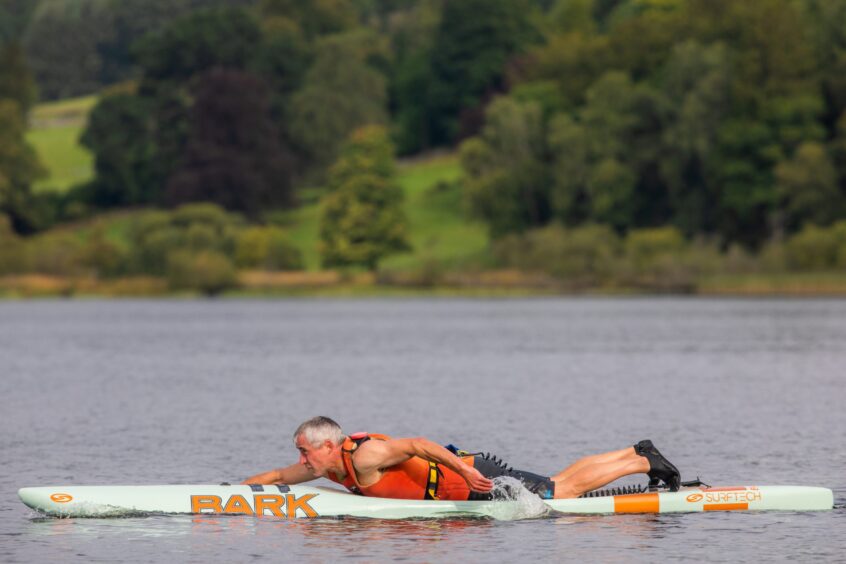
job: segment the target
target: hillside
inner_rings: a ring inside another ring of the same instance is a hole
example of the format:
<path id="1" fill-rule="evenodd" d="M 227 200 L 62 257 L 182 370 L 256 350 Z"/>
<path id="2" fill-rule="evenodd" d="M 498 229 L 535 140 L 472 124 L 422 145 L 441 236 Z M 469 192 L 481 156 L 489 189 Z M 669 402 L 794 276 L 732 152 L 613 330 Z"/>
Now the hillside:
<path id="1" fill-rule="evenodd" d="M 48 170 L 49 176 L 37 182 L 33 188 L 37 191 L 51 190 L 65 191 L 75 184 L 88 180 L 92 177 L 93 156 L 79 144 L 79 138 L 85 125 L 88 113 L 97 101 L 95 95 L 81 98 L 41 104 L 35 107 L 30 117 L 31 127 L 27 135 L 27 139 L 38 153 L 42 163 Z"/>
<path id="2" fill-rule="evenodd" d="M 393 270 L 413 270 L 425 267 L 432 262 L 456 266 L 479 260 L 487 249 L 487 235 L 483 224 L 466 219 L 459 184 L 461 170 L 456 155 L 441 154 L 436 156 L 398 163 L 398 180 L 405 193 L 405 209 L 409 222 L 412 252 L 391 257 L 382 262 L 383 267 Z M 31 116 L 32 127 L 28 137 L 51 176 L 35 185 L 37 190 L 66 190 L 76 183 L 89 179 L 93 173 L 92 156 L 78 142 L 89 110 L 97 100 L 93 96 L 38 105 Z M 308 270 L 319 270 L 320 262 L 318 250 L 320 189 L 304 192 L 301 199 L 306 203 L 300 208 L 286 212 L 268 213 L 269 220 L 287 229 L 293 241 L 302 250 Z M 79 230 L 82 237 L 92 224 L 104 225 L 110 235 L 119 239 L 135 213 L 128 211 L 108 214 L 74 226 L 57 227 L 61 229 Z"/>

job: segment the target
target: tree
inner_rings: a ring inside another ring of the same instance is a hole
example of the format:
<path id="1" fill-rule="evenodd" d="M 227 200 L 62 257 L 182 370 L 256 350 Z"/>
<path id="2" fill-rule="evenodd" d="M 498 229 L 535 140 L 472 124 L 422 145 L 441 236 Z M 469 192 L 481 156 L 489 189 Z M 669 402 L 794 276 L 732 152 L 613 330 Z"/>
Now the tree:
<path id="1" fill-rule="evenodd" d="M 790 160 L 782 162 L 776 167 L 776 178 L 778 185 L 779 195 L 784 199 L 789 225 L 796 227 L 808 222 L 823 226 L 846 215 L 846 199 L 838 186 L 836 171 L 824 145 L 814 142 L 806 142 L 799 147 L 794 156 Z"/>
<path id="2" fill-rule="evenodd" d="M 36 87 L 25 60 L 23 50 L 17 42 L 12 41 L 4 44 L 0 40 L 0 99 L 11 99 L 15 101 L 24 115 L 28 113 L 36 99 Z"/>
<path id="3" fill-rule="evenodd" d="M 360 129 L 354 132 L 330 174 L 329 184 L 330 192 L 322 201 L 320 230 L 322 263 L 327 267 L 342 267 L 360 265 L 374 271 L 383 257 L 410 249 L 407 239 L 407 223 L 402 208 L 403 192 L 395 181 L 392 162 L 393 150 L 384 128 L 373 126 Z"/>
<path id="4" fill-rule="evenodd" d="M 234 70 L 216 69 L 199 76 L 193 94 L 195 101 L 191 110 L 190 127 L 181 164 L 169 179 L 166 189 L 166 200 L 173 205 L 195 201 L 207 201 L 256 217 L 269 206 L 290 205 L 293 199 L 291 188 L 291 155 L 279 142 L 279 134 L 269 113 L 269 98 L 266 87 L 259 79 L 249 74 Z"/>
<path id="5" fill-rule="evenodd" d="M 215 67 L 245 70 L 260 46 L 261 32 L 256 19 L 241 8 L 221 8 L 200 11 L 177 20 L 161 32 L 148 35 L 138 44 L 136 55 L 143 72 L 145 81 L 185 81 L 197 74 Z"/>
<path id="6" fill-rule="evenodd" d="M 368 124 L 382 124 L 387 121 L 385 80 L 381 74 L 367 65 L 361 51 L 355 49 L 347 37 L 331 37 L 320 42 L 314 63 L 305 76 L 303 86 L 292 98 L 290 104 L 290 132 L 296 143 L 303 148 L 317 167 L 327 166 L 337 158 L 341 141 L 349 136 L 355 129 Z"/>
<path id="7" fill-rule="evenodd" d="M 306 37 L 311 40 L 318 36 L 341 32 L 352 28 L 356 23 L 356 12 L 353 3 L 349 0 L 310 0 L 306 2 L 298 0 L 261 0 L 259 7 L 260 12 L 264 18 L 283 18 L 293 22 L 301 29 Z"/>
<path id="8" fill-rule="evenodd" d="M 665 185 L 657 172 L 661 155 L 660 140 L 667 121 L 666 103 L 660 94 L 645 84 L 634 84 L 625 73 L 609 71 L 585 92 L 585 104 L 571 116 L 561 116 L 552 121 L 550 136 L 554 166 L 552 198 L 557 216 L 567 224 L 576 224 L 585 220 L 610 223 L 620 231 L 631 227 L 661 224 L 670 217 L 669 203 Z"/>
<path id="9" fill-rule="evenodd" d="M 730 109 L 730 72 L 727 49 L 723 43 L 706 46 L 693 40 L 675 46 L 665 71 L 665 79 L 660 87 L 670 104 L 671 116 L 662 138 L 661 174 L 667 184 L 675 225 L 687 235 L 713 233 L 716 228 L 716 217 L 718 190 L 709 168 L 715 153 L 720 125 L 728 116 Z"/>
<path id="10" fill-rule="evenodd" d="M 65 98 L 93 92 L 99 88 L 103 57 L 100 47 L 111 41 L 114 33 L 114 22 L 109 0 L 42 0 L 38 6 L 24 38 L 24 46 L 42 97 L 46 99 Z"/>
<path id="11" fill-rule="evenodd" d="M 533 102 L 521 103 L 509 97 L 501 97 L 491 103 L 486 112 L 486 124 L 479 136 L 468 140 L 461 147 L 461 161 L 466 175 L 465 192 L 472 212 L 486 221 L 493 237 L 500 237 L 511 232 L 518 232 L 543 225 L 550 219 L 549 190 L 550 183 L 543 113 L 539 105 Z"/>
<path id="12" fill-rule="evenodd" d="M 44 177 L 47 173 L 42 167 L 33 148 L 24 140 L 25 124 L 20 107 L 17 102 L 9 99 L 0 99 L 0 211 L 9 214 L 16 232 L 32 232 L 37 226 L 37 218 L 32 217 L 34 210 L 30 207 L 32 196 L 30 190 L 31 185 L 34 181 Z"/>
<path id="13" fill-rule="evenodd" d="M 153 137 L 154 122 L 150 101 L 135 95 L 123 93 L 103 97 L 90 114 L 87 126 L 81 138 L 81 143 L 95 155 L 95 178 L 81 189 L 86 201 L 98 207 L 110 207 L 161 202 L 161 187 L 164 177 L 158 173 L 155 164 L 157 150 Z"/>
<path id="14" fill-rule="evenodd" d="M 749 119 L 730 119 L 722 124 L 719 131 L 716 152 L 712 163 L 714 179 L 719 189 L 718 231 L 725 242 L 739 242 L 750 247 L 757 247 L 768 237 L 771 215 L 778 201 L 772 169 L 781 157 L 781 152 L 772 130 L 763 123 Z"/>
<path id="15" fill-rule="evenodd" d="M 425 86 L 425 91 L 403 93 L 399 100 L 405 104 L 421 105 L 426 110 L 415 114 L 427 116 L 425 120 L 408 120 L 405 125 L 420 129 L 405 133 L 405 139 L 420 139 L 418 148 L 448 144 L 475 131 L 462 131 L 460 121 L 462 112 L 474 109 L 481 104 L 487 95 L 504 89 L 503 79 L 506 62 L 532 39 L 535 33 L 528 22 L 529 8 L 522 0 L 449 0 L 444 3 L 442 16 L 431 49 L 428 65 L 418 64 L 415 69 L 417 76 L 406 78 L 405 85 L 414 89 L 421 84 Z M 409 111 L 400 105 L 401 112 Z"/>

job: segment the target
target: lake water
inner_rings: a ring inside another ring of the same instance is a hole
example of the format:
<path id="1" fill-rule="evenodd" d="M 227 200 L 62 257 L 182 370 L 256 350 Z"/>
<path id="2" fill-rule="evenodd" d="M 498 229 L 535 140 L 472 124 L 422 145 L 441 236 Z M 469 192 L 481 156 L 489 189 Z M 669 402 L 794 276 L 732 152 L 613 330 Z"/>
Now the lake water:
<path id="1" fill-rule="evenodd" d="M 364 560 L 453 561 L 576 560 L 843 561 L 846 548 L 846 301 L 828 300 L 647 299 L 403 300 L 41 301 L 0 303 L 0 562 L 78 559 L 105 561 L 328 560 L 346 556 Z M 64 484 L 158 484 L 231 482 L 297 460 L 289 435 L 299 422 L 315 414 L 331 415 L 350 432 L 364 430 L 402 436 L 425 436 L 442 443 L 495 452 L 516 467 L 552 474 L 580 456 L 623 447 L 648 437 L 681 469 L 683 479 L 699 477 L 712 484 L 818 484 L 835 489 L 835 511 L 815 513 L 718 513 L 678 515 L 562 516 L 528 520 L 324 520 L 288 522 L 266 518 L 165 516 L 116 519 L 56 519 L 40 517 L 20 503 L 15 492 L 22 486 Z"/>

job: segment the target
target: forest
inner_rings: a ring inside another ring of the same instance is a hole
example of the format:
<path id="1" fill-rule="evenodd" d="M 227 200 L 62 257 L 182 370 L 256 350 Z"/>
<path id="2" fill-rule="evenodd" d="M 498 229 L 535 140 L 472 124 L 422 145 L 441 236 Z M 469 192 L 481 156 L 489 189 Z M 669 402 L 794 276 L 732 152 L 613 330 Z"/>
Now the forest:
<path id="1" fill-rule="evenodd" d="M 257 279 L 308 287 L 331 272 L 338 284 L 415 287 L 519 287 L 542 291 L 779 292 L 846 292 L 846 3 L 815 0 L 315 0 L 6 0 L 0 7 L 0 276 L 11 280 L 0 291 L 19 291 L 26 275 L 61 278 L 41 285 L 69 293 L 95 279 L 127 293 L 193 289 L 208 293 L 247 287 Z M 63 183 L 54 172 L 62 158 L 83 172 Z M 68 133 L 65 145 L 44 141 L 61 130 Z M 78 117 L 54 109 L 81 103 Z"/>

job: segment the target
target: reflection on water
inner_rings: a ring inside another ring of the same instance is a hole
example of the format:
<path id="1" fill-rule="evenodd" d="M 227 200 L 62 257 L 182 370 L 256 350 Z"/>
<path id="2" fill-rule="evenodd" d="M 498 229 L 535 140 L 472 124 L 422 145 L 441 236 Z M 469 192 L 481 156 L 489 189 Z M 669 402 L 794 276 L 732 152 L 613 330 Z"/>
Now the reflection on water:
<path id="1" fill-rule="evenodd" d="M 62 301 L 0 303 L 0 449 L 3 459 L 0 494 L 0 562 L 49 561 L 74 557 L 99 561 L 249 560 L 263 557 L 323 562 L 350 556 L 372 562 L 399 558 L 413 561 L 612 560 L 839 560 L 844 552 L 846 524 L 843 435 L 846 430 L 846 302 L 835 300 L 548 300 L 498 300 Z M 333 416 L 352 431 L 365 430 L 404 436 L 426 435 L 437 441 L 492 452 L 525 470 L 551 474 L 584 455 L 651 438 L 681 470 L 683 479 L 701 478 L 716 485 L 734 483 L 825 485 L 834 489 L 838 510 L 821 513 L 740 513 L 679 515 L 553 516 L 525 520 L 459 519 L 390 521 L 353 519 L 301 521 L 229 516 L 152 516 L 111 519 L 41 519 L 17 501 L 18 487 L 49 484 L 144 484 L 232 482 L 297 459 L 289 435 L 300 421 L 318 413 Z"/>

